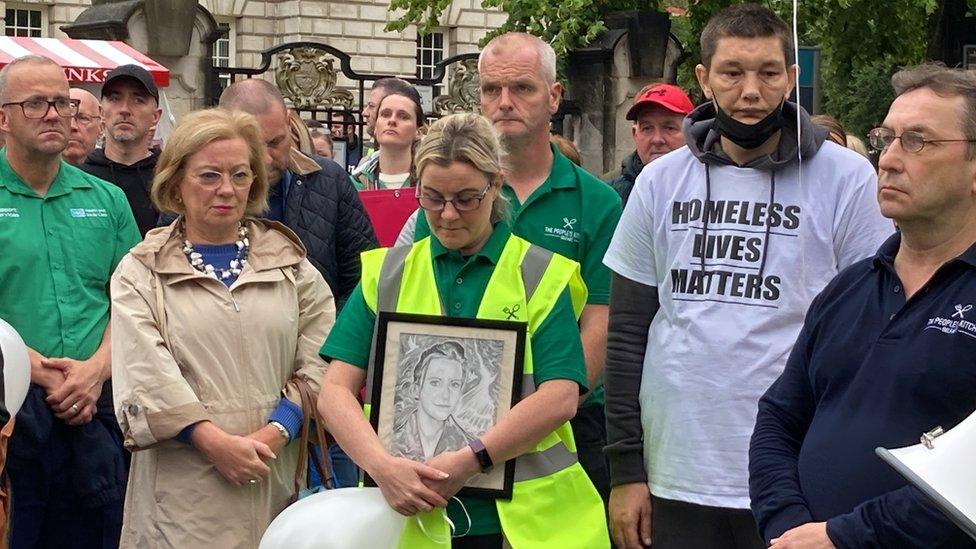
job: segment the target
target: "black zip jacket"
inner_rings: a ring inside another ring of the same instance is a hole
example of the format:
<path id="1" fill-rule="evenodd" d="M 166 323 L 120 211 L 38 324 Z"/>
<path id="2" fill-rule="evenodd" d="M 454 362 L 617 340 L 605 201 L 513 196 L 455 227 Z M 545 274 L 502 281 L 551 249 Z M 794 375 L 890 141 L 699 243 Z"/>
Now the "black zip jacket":
<path id="1" fill-rule="evenodd" d="M 156 164 L 160 155 L 159 150 L 152 150 L 150 156 L 130 165 L 115 162 L 107 158 L 103 149 L 96 149 L 86 157 L 86 161 L 79 167 L 86 172 L 116 185 L 122 189 L 126 196 L 141 235 L 144 237 L 147 232 L 156 226 L 159 213 L 153 206 L 150 199 L 150 190 Z"/>

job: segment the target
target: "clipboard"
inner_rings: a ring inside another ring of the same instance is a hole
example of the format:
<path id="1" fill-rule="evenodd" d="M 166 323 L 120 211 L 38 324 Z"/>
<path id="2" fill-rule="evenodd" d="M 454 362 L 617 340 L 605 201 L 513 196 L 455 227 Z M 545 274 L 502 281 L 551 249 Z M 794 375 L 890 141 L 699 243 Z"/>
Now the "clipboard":
<path id="1" fill-rule="evenodd" d="M 948 432 L 939 427 L 921 435 L 919 444 L 896 449 L 876 448 L 875 453 L 909 482 L 923 493 L 948 517 L 961 529 L 971 537 L 976 540 L 976 469 L 973 465 L 976 460 L 976 412 Z"/>
<path id="2" fill-rule="evenodd" d="M 366 210 L 378 239 L 381 247 L 392 247 L 407 220 L 419 207 L 413 186 L 408 188 L 371 190 L 360 191 L 359 196 Z"/>

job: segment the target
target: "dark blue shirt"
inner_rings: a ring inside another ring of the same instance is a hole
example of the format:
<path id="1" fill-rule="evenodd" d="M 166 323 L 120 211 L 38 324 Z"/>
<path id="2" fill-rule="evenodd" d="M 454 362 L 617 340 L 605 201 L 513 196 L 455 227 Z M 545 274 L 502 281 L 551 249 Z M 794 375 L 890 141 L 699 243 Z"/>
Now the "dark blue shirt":
<path id="1" fill-rule="evenodd" d="M 238 251 L 236 243 L 222 245 L 208 245 L 194 244 L 193 250 L 201 254 L 204 264 L 211 264 L 216 270 L 228 269 L 231 261 L 237 257 Z M 238 276 L 232 274 L 229 278 L 220 279 L 228 288 L 237 280 Z"/>
<path id="2" fill-rule="evenodd" d="M 268 193 L 268 210 L 264 216 L 267 219 L 280 222 L 284 222 L 284 214 L 285 204 L 292 179 L 292 172 L 289 170 L 285 170 L 280 181 L 269 186 Z"/>
<path id="3" fill-rule="evenodd" d="M 858 262 L 839 274 L 813 302 L 783 374 L 761 399 L 750 451 L 750 491 L 753 511 L 766 542 L 803 523 L 827 521 L 827 533 L 837 547 L 976 547 L 974 543 L 917 490 L 874 454 L 875 447 L 897 448 L 918 443 L 921 434 L 938 426 L 950 429 L 972 413 L 976 402 L 976 245 L 943 266 L 907 301 L 893 262 L 900 245 L 900 233 L 886 240 L 875 257 Z"/>

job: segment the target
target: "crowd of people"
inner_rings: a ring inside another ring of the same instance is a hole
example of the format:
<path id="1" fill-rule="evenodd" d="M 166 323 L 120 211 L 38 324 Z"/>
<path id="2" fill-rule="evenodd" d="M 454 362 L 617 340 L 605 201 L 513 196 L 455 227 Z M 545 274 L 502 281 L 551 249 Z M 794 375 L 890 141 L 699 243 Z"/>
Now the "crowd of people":
<path id="1" fill-rule="evenodd" d="M 355 120 L 305 121 L 289 110 L 276 86 L 258 78 L 232 83 L 216 106 L 184 115 L 161 148 L 154 147 L 160 93 L 146 70 L 127 64 L 108 73 L 99 97 L 69 86 L 59 65 L 36 54 L 19 58 L 0 70 L 0 247 L 0 316 L 18 330 L 29 347 L 31 389 L 16 419 L 5 462 L 12 498 L 9 547 L 257 547 L 269 523 L 307 487 L 353 487 L 368 475 L 393 510 L 434 520 L 406 522 L 401 548 L 772 548 L 976 547 L 933 503 L 874 455 L 875 447 L 905 447 L 936 426 L 952 428 L 976 409 L 976 325 L 969 320 L 976 276 L 976 75 L 932 64 L 903 69 L 891 79 L 896 96 L 883 122 L 868 135 L 878 166 L 835 119 L 812 117 L 789 99 L 797 78 L 789 27 L 767 8 L 742 3 L 717 13 L 704 29 L 696 74 L 706 101 L 697 106 L 674 84 L 654 83 L 636 94 L 628 113 L 635 150 L 600 181 L 549 128 L 563 94 L 551 46 L 527 33 L 508 33 L 492 39 L 479 54 L 481 113 L 452 114 L 428 124 L 417 89 L 399 77 L 376 80 L 362 111 L 366 134 L 350 132 Z M 380 313 L 521 322 L 527 330 L 520 398 L 479 435 L 449 417 L 466 382 L 464 349 L 456 343 L 431 346 L 416 363 L 414 379 L 443 402 L 402 418 L 396 440 L 417 440 L 415 453 L 393 450 L 368 421 Z M 381 248 L 357 190 L 412 188 L 418 207 L 391 248 Z M 506 463 L 514 463 L 511 497 L 460 496 L 462 486 Z M 302 433 L 317 420 L 333 435 L 324 470 L 304 467 Z M 330 160 L 341 149 L 345 166 Z"/>

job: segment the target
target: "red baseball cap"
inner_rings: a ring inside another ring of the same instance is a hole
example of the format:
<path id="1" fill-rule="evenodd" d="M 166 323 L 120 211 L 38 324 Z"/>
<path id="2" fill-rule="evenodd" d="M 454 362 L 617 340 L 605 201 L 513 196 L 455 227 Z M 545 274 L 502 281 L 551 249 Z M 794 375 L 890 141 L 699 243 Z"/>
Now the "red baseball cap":
<path id="1" fill-rule="evenodd" d="M 669 84 L 658 84 L 646 90 L 636 98 L 633 105 L 627 113 L 626 120 L 636 120 L 638 112 L 641 107 L 648 105 L 656 105 L 677 114 L 687 115 L 693 111 L 694 107 L 688 96 L 679 87 Z"/>

